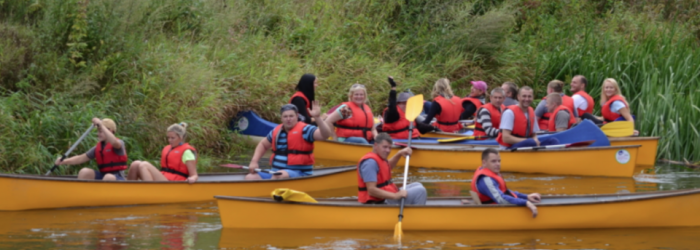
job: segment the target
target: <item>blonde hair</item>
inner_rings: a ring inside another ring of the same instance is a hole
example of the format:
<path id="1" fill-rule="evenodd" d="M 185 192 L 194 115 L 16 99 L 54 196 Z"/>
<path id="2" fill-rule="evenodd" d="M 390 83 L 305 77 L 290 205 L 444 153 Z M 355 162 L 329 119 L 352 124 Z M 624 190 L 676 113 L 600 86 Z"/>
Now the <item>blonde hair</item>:
<path id="1" fill-rule="evenodd" d="M 626 98 L 621 94 L 621 91 L 619 85 L 615 79 L 611 78 L 607 78 L 603 81 L 603 85 L 601 89 L 601 93 L 600 104 L 603 105 L 607 102 L 608 98 L 605 93 L 605 86 L 604 86 L 606 82 L 611 83 L 615 88 L 616 89 L 615 94 L 621 96 L 626 104 L 627 104 Z"/>
<path id="2" fill-rule="evenodd" d="M 451 91 L 450 83 L 449 79 L 445 78 L 441 78 L 435 82 L 432 92 L 432 97 L 433 99 L 439 96 L 443 96 L 445 98 L 449 101 L 452 102 L 450 99 L 454 95 L 452 89 Z"/>
<path id="3" fill-rule="evenodd" d="M 562 93 L 563 91 L 564 82 L 554 79 L 556 80 L 553 80 L 548 83 L 548 88 L 552 89 L 552 91 L 558 93 Z"/>
<path id="4" fill-rule="evenodd" d="M 183 122 L 182 122 L 178 124 L 174 124 L 170 125 L 167 129 L 167 132 L 173 132 L 179 136 L 183 141 L 186 135 L 186 131 L 187 123 Z"/>
<path id="5" fill-rule="evenodd" d="M 351 86 L 348 93 L 348 101 L 351 102 L 352 102 L 352 97 L 355 91 L 361 90 L 364 91 L 365 95 L 365 103 L 369 103 L 369 97 L 367 93 L 366 87 L 362 84 L 356 83 Z"/>
<path id="6" fill-rule="evenodd" d="M 106 127 L 108 129 L 114 134 L 116 134 L 116 130 L 117 130 L 116 124 L 113 120 L 108 118 L 104 118 L 103 120 L 102 118 L 102 125 Z"/>

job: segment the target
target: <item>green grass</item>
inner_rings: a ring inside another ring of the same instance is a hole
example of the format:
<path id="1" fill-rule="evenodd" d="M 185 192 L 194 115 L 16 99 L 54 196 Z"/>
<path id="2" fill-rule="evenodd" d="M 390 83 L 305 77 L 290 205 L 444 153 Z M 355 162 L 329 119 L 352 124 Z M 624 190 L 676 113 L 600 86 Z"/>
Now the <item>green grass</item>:
<path id="1" fill-rule="evenodd" d="M 517 1 L 482 0 L 474 1 L 440 0 L 273 1 L 135 0 L 85 0 L 0 1 L 0 171 L 23 173 L 41 173 L 80 136 L 94 116 L 115 118 L 119 127 L 118 136 L 126 141 L 130 159 L 157 160 L 165 143 L 164 130 L 169 124 L 184 121 L 190 125 L 188 140 L 201 152 L 200 168 L 209 169 L 220 161 L 238 159 L 251 149 L 226 129 L 227 121 L 241 110 L 253 109 L 264 117 L 276 121 L 278 107 L 287 101 L 302 73 L 315 73 L 322 82 L 316 93 L 326 109 L 346 99 L 347 87 L 358 82 L 368 86 L 371 106 L 376 114 L 384 108 L 389 87 L 385 76 L 393 75 L 400 84 L 399 88 L 429 95 L 433 82 L 442 77 L 451 78 L 456 95 L 467 95 L 470 80 L 484 80 L 494 86 L 508 80 L 535 87 L 538 99 L 544 95 L 544 84 L 553 79 L 568 81 L 575 74 L 585 74 L 591 82 L 590 93 L 597 98 L 602 80 L 608 76 L 618 79 L 638 118 L 637 127 L 644 135 L 662 136 L 659 157 L 697 159 L 700 148 L 697 129 L 700 121 L 698 82 L 700 59 L 697 34 L 697 6 L 686 0 L 670 6 L 655 0 L 636 3 L 615 1 Z M 88 138 L 73 154 L 84 152 L 95 143 L 95 136 Z"/>

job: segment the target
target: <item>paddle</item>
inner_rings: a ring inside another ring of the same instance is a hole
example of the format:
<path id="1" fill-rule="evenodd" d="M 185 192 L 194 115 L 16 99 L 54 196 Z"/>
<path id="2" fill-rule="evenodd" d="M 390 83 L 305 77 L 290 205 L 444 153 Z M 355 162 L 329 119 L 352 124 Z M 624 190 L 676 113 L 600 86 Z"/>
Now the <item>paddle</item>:
<path id="1" fill-rule="evenodd" d="M 421 94 L 409 98 L 407 102 L 405 117 L 409 122 L 409 134 L 408 138 L 407 147 L 411 146 L 412 133 L 414 125 L 413 124 L 416 118 L 418 117 L 422 110 L 423 99 L 423 95 Z M 398 218 L 398 222 L 395 227 L 394 236 L 396 240 L 400 241 L 403 234 L 402 231 L 402 227 L 401 223 L 403 218 L 403 212 L 405 201 L 405 196 L 400 201 L 400 212 Z M 403 188 L 405 189 L 407 185 L 407 179 L 410 156 L 411 155 L 407 155 L 405 163 L 403 183 Z"/>
<path id="2" fill-rule="evenodd" d="M 224 164 L 219 166 L 223 167 L 239 169 L 249 169 L 249 167 L 235 164 Z M 256 170 L 257 172 L 261 172 L 268 173 L 274 175 L 282 175 L 282 173 L 277 171 L 266 170 L 257 168 Z"/>
<path id="3" fill-rule="evenodd" d="M 271 194 L 274 200 L 280 202 L 284 201 L 291 202 L 299 202 L 318 203 L 314 198 L 303 192 L 286 188 L 278 188 L 273 190 Z"/>
<path id="4" fill-rule="evenodd" d="M 65 154 L 63 154 L 60 160 L 61 161 L 63 161 L 79 144 L 89 133 L 94 127 L 94 124 L 91 124 L 91 125 L 81 136 L 69 149 Z M 51 174 L 58 166 L 59 165 L 54 164 L 54 165 L 45 175 L 47 176 Z"/>
<path id="5" fill-rule="evenodd" d="M 608 137 L 621 137 L 632 136 L 634 133 L 634 123 L 629 121 L 613 121 L 615 122 L 610 122 L 602 126 L 601 129 Z"/>
<path id="6" fill-rule="evenodd" d="M 591 140 L 587 141 L 583 141 L 574 143 L 566 144 L 550 145 L 546 146 L 526 147 L 514 148 L 509 151 L 515 151 L 531 150 L 548 149 L 562 148 L 579 147 L 583 147 L 588 146 L 594 143 L 596 141 L 594 140 Z"/>
<path id="7" fill-rule="evenodd" d="M 440 143 L 444 143 L 457 142 L 467 140 L 482 139 L 486 139 L 490 137 L 486 136 L 467 136 L 465 137 L 448 138 L 442 139 L 441 139 L 436 140 Z"/>

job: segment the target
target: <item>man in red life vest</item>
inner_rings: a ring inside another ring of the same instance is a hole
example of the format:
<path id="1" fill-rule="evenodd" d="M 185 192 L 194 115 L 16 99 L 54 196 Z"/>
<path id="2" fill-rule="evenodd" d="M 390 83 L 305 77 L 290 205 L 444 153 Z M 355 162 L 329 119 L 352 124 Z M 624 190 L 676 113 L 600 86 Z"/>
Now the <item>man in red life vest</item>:
<path id="1" fill-rule="evenodd" d="M 498 136 L 501 119 L 501 113 L 505 110 L 505 106 L 503 105 L 505 92 L 502 88 L 498 87 L 491 90 L 490 103 L 484 105 L 477 111 L 477 115 L 475 122 L 474 136 L 479 140 L 494 139 Z"/>
<path id="2" fill-rule="evenodd" d="M 562 96 L 558 93 L 552 93 L 547 96 L 546 105 L 548 112 L 552 114 L 548 122 L 548 131 L 553 132 L 559 132 L 564 131 L 570 128 L 576 121 L 572 111 L 567 107 L 562 104 Z"/>
<path id="3" fill-rule="evenodd" d="M 559 139 L 551 137 L 540 142 L 536 134 L 539 129 L 538 124 L 535 120 L 535 116 L 534 111 L 530 105 L 533 99 L 533 89 L 527 86 L 525 86 L 519 89 L 518 98 L 519 104 L 506 107 L 506 110 L 502 113 L 500 127 L 501 132 L 496 139 L 502 149 L 510 149 L 520 147 L 554 145 L 559 143 Z"/>
<path id="4" fill-rule="evenodd" d="M 593 99 L 585 90 L 587 83 L 587 79 L 582 75 L 577 75 L 572 78 L 570 85 L 570 91 L 572 92 L 572 96 L 574 107 L 578 113 L 581 118 L 591 116 L 593 111 L 594 103 Z"/>
<path id="5" fill-rule="evenodd" d="M 90 168 L 84 168 L 79 171 L 78 179 L 91 180 L 107 180 L 111 181 L 118 180 L 125 180 L 123 173 L 127 168 L 127 157 L 125 145 L 123 141 L 115 136 L 116 130 L 116 123 L 111 119 L 105 119 L 93 118 L 92 121 L 96 127 L 98 132 L 98 144 L 83 154 L 71 157 L 62 161 L 58 158 L 55 162 L 56 165 L 76 165 L 85 163 L 92 159 L 96 160 L 99 170 L 95 170 Z"/>
<path id="6" fill-rule="evenodd" d="M 532 212 L 533 218 L 537 216 L 538 212 L 534 203 L 539 203 L 541 199 L 540 193 L 534 193 L 527 195 L 514 191 L 508 189 L 504 179 L 500 174 L 501 164 L 501 159 L 498 151 L 493 148 L 488 148 L 482 152 L 482 164 L 475 172 L 471 184 L 471 190 L 477 193 L 482 204 L 513 204 L 519 206 L 527 206 Z"/>
<path id="7" fill-rule="evenodd" d="M 427 195 L 426 190 L 421 183 L 416 182 L 408 184 L 406 188 L 399 189 L 392 181 L 391 168 L 395 166 L 400 158 L 412 153 L 411 149 L 407 147 L 397 152 L 397 154 L 387 160 L 391 151 L 392 141 L 391 137 L 386 133 L 381 133 L 376 136 L 372 151 L 363 156 L 358 164 L 358 201 L 367 204 L 399 204 L 401 198 L 406 197 L 405 204 L 416 205 L 426 205 Z"/>
<path id="8" fill-rule="evenodd" d="M 547 90 L 547 95 L 554 93 L 559 93 L 562 99 L 562 104 L 572 110 L 575 118 L 579 116 L 575 109 L 573 99 L 563 93 L 564 82 L 557 80 L 553 80 L 548 83 Z M 549 122 L 552 115 L 546 108 L 546 102 L 547 96 L 545 96 L 535 109 L 535 114 L 537 118 L 539 129 L 545 131 L 549 131 Z"/>
<path id="9" fill-rule="evenodd" d="M 298 120 L 298 111 L 296 106 L 292 104 L 285 104 L 281 109 L 282 124 L 279 125 L 268 134 L 267 138 L 260 141 L 255 150 L 254 155 L 249 165 L 249 173 L 245 178 L 248 180 L 271 179 L 281 179 L 307 176 L 312 174 L 314 161 L 313 152 L 314 145 L 313 144 L 315 140 L 324 140 L 331 135 L 331 130 L 325 122 L 318 122 L 318 127 L 304 123 Z M 258 160 L 271 148 L 273 153 L 270 158 L 270 162 L 274 171 L 282 172 L 282 175 L 275 176 L 262 172 L 256 173 L 256 169 L 259 168 Z M 312 101 L 312 109 L 308 110 L 309 114 L 318 121 L 320 121 L 320 106 L 317 101 Z"/>

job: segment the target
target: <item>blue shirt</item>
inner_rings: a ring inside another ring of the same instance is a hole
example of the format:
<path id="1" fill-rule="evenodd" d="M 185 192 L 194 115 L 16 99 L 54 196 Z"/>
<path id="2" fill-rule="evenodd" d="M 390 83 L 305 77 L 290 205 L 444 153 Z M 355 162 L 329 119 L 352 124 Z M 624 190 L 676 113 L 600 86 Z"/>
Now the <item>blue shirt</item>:
<path id="1" fill-rule="evenodd" d="M 520 206 L 525 206 L 527 201 L 527 195 L 515 191 L 509 190 L 514 194 L 518 196 L 517 198 L 513 197 L 514 196 L 504 194 L 500 189 L 499 183 L 490 177 L 482 175 L 478 178 L 477 183 L 477 188 L 480 194 L 486 195 L 492 199 L 495 203 L 500 204 L 512 204 Z"/>
<path id="2" fill-rule="evenodd" d="M 288 159 L 287 155 L 275 155 L 272 164 L 273 170 L 287 169 L 298 170 L 304 172 L 311 172 L 313 167 L 312 165 L 287 165 L 287 161 Z M 306 142 L 312 143 L 315 141 L 313 136 L 315 131 L 319 128 L 315 126 L 307 124 L 302 130 L 302 137 Z M 279 133 L 276 144 L 276 150 L 285 151 L 287 150 L 287 132 L 282 128 Z M 267 135 L 267 140 L 272 144 L 274 130 Z"/>

